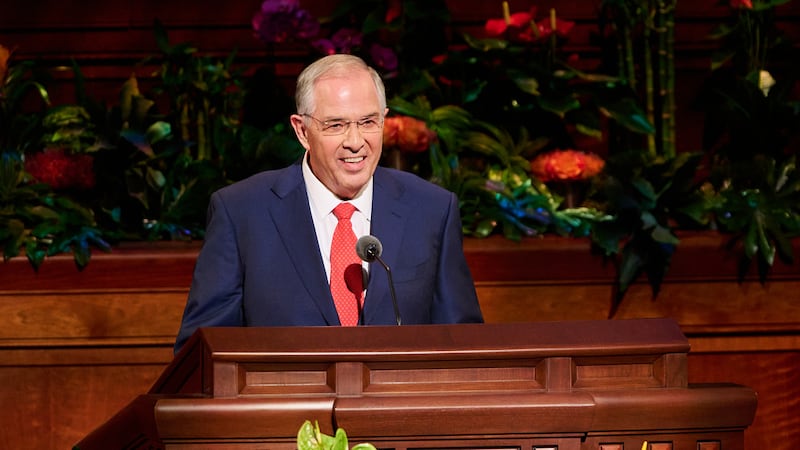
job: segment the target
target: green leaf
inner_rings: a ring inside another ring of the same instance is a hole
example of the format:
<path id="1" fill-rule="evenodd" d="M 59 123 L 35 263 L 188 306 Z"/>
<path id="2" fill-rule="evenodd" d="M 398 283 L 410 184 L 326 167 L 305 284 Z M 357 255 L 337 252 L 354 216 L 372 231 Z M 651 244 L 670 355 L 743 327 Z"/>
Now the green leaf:
<path id="1" fill-rule="evenodd" d="M 517 86 L 524 92 L 537 96 L 542 95 L 539 91 L 539 83 L 537 79 L 530 77 L 522 77 L 520 78 L 515 78 L 514 81 Z"/>
<path id="2" fill-rule="evenodd" d="M 748 259 L 752 259 L 758 252 L 758 235 L 757 226 L 753 223 L 748 227 L 747 232 L 744 237 L 743 243 L 744 249 L 745 254 Z"/>
<path id="3" fill-rule="evenodd" d="M 765 232 L 763 224 L 759 222 L 756 226 L 758 237 L 758 245 L 760 253 L 769 266 L 773 266 L 776 249 L 770 242 Z"/>
<path id="4" fill-rule="evenodd" d="M 306 420 L 299 429 L 297 437 L 297 442 L 298 450 L 321 450 L 322 448 L 320 443 L 317 438 L 314 425 L 310 421 Z"/>
<path id="5" fill-rule="evenodd" d="M 655 128 L 649 121 L 646 115 L 633 98 L 624 98 L 620 100 L 609 102 L 604 102 L 600 104 L 601 111 L 629 130 L 642 134 L 651 134 L 655 133 Z"/>
<path id="6" fill-rule="evenodd" d="M 622 260 L 620 266 L 618 278 L 620 293 L 624 294 L 632 283 L 636 280 L 644 267 L 646 259 L 640 247 L 631 243 L 627 243 L 623 249 L 622 254 Z"/>
<path id="7" fill-rule="evenodd" d="M 353 446 L 351 450 L 377 450 L 375 446 L 371 444 L 367 443 L 360 443 L 354 446 Z"/>
<path id="8" fill-rule="evenodd" d="M 168 138 L 171 134 L 171 125 L 167 122 L 162 121 L 158 121 L 151 125 L 147 130 L 145 134 L 146 139 L 151 145 L 159 142 L 163 140 Z"/>
<path id="9" fill-rule="evenodd" d="M 570 111 L 579 109 L 581 106 L 580 101 L 571 94 L 565 94 L 563 95 L 544 95 L 539 98 L 539 105 L 544 109 L 558 115 L 559 117 L 563 117 Z"/>

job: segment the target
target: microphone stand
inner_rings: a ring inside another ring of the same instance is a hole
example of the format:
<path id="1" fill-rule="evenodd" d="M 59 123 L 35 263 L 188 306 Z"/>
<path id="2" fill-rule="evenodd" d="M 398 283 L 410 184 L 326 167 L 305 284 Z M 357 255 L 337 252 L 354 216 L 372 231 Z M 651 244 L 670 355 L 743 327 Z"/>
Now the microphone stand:
<path id="1" fill-rule="evenodd" d="M 391 271 L 389 267 L 379 256 L 375 255 L 375 259 L 382 265 L 385 270 L 387 274 L 394 311 L 395 316 L 397 325 L 401 325 L 401 317 L 396 296 L 392 275 Z"/>

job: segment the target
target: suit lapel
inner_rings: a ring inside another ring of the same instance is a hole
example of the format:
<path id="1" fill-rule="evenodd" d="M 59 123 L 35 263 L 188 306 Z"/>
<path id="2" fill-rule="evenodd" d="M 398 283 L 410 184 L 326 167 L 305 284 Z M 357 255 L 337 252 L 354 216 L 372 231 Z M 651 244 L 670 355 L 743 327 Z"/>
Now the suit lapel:
<path id="1" fill-rule="evenodd" d="M 271 213 L 282 242 L 285 247 L 297 274 L 301 279 L 309 295 L 317 305 L 328 324 L 338 324 L 339 320 L 333 302 L 327 280 L 308 202 L 306 190 L 302 175 L 301 164 L 296 164 L 289 167 L 277 181 L 272 188 L 273 192 L 281 199 L 271 207 Z"/>
<path id="2" fill-rule="evenodd" d="M 370 233 L 381 241 L 383 250 L 381 257 L 390 268 L 396 266 L 397 259 L 400 246 L 403 241 L 404 225 L 409 216 L 403 188 L 392 175 L 390 171 L 378 167 L 374 175 L 373 207 Z M 384 276 L 370 276 L 366 298 L 367 310 L 375 308 L 392 308 L 388 283 Z M 374 263 L 369 271 L 384 271 L 378 264 Z"/>

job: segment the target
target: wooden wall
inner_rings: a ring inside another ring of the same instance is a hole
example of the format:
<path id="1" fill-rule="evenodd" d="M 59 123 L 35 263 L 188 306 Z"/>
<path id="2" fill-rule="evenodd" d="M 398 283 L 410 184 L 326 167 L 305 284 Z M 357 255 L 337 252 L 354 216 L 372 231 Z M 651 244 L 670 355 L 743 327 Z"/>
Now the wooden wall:
<path id="1" fill-rule="evenodd" d="M 171 346 L 180 318 L 196 249 L 177 246 L 157 250 L 123 248 L 94 258 L 86 272 L 79 275 L 68 259 L 59 257 L 45 263 L 39 274 L 34 274 L 21 258 L 0 265 L 0 407 L 4 418 L 0 433 L 0 448 L 67 448 L 149 386 L 172 358 Z M 752 280 L 740 285 L 732 277 L 731 260 L 714 262 L 725 267 L 704 279 L 692 275 L 692 266 L 686 266 L 674 282 L 667 283 L 657 302 L 650 302 L 647 286 L 635 286 L 618 317 L 675 316 L 692 342 L 689 367 L 691 382 L 722 381 L 738 382 L 758 389 L 760 397 L 756 423 L 746 434 L 748 448 L 790 449 L 800 441 L 798 374 L 800 363 L 800 313 L 796 293 L 800 287 L 796 266 L 765 287 Z M 156 52 L 152 23 L 157 18 L 168 27 L 172 42 L 193 42 L 204 54 L 225 55 L 237 48 L 239 64 L 248 67 L 263 64 L 267 54 L 263 45 L 253 37 L 249 22 L 260 1 L 223 2 L 176 0 L 86 0 L 75 2 L 5 0 L 0 10 L 0 44 L 16 50 L 16 59 L 35 59 L 53 68 L 66 67 L 74 59 L 84 72 L 91 95 L 115 103 L 118 89 L 131 72 L 147 78 L 152 68 L 136 66 L 141 59 Z M 472 258 L 482 304 L 490 321 L 588 319 L 605 319 L 610 268 L 603 268 L 580 242 L 529 247 L 515 259 L 499 265 L 495 260 L 511 251 L 505 243 L 494 241 L 493 247 Z M 699 116 L 689 108 L 693 94 L 708 71 L 709 53 L 714 46 L 707 34 L 728 10 L 718 0 L 678 0 L 677 38 L 679 149 L 692 150 L 699 148 Z M 556 4 L 560 16 L 579 22 L 568 47 L 590 59 L 597 54 L 589 43 L 600 0 L 567 2 L 511 0 L 512 12 L 536 4 L 541 12 Z M 449 0 L 456 31 L 479 32 L 486 18 L 500 16 L 500 1 Z M 279 72 L 289 82 L 300 69 L 303 53 L 295 47 L 276 51 Z M 72 76 L 68 70 L 59 70 L 53 92 L 54 102 L 71 101 Z M 795 34 L 800 8 L 794 3 L 783 8 L 781 18 Z M 320 15 L 329 11 L 333 2 L 300 0 L 305 7 Z M 129 253 L 145 254 L 130 267 Z M 642 311 L 643 305 L 654 305 L 655 309 Z"/>

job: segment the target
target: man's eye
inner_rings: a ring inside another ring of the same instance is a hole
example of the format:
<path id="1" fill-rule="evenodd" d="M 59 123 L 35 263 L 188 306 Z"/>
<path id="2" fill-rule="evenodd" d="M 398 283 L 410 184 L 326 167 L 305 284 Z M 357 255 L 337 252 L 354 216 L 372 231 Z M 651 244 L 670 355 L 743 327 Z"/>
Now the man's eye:
<path id="1" fill-rule="evenodd" d="M 359 124 L 360 127 L 366 129 L 372 129 L 378 126 L 378 122 L 374 119 L 365 119 L 367 120 L 360 121 Z"/>
<path id="2" fill-rule="evenodd" d="M 346 125 L 342 122 L 334 122 L 330 123 L 327 123 L 324 128 L 329 131 L 337 131 L 343 129 Z"/>

